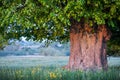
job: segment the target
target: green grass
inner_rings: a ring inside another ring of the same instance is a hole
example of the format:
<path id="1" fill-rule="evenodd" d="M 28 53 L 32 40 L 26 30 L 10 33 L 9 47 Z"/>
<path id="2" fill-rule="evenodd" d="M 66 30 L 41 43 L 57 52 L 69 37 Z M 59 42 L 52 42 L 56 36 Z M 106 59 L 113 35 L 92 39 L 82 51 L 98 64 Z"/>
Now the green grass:
<path id="1" fill-rule="evenodd" d="M 63 66 L 67 64 L 68 62 L 69 56 L 49 56 L 45 57 L 37 56 L 8 56 L 4 57 L 0 57 L 0 66 L 7 67 L 5 66 L 12 67 L 27 67 L 40 66 L 38 65 L 43 66 L 52 66 L 50 65 L 54 66 L 52 65 L 57 66 L 55 65 L 59 66 Z M 111 66 L 120 66 L 120 57 L 112 57 L 108 58 L 108 65 Z"/>
<path id="2" fill-rule="evenodd" d="M 109 69 L 106 71 L 91 72 L 75 71 L 70 71 L 62 69 L 61 66 L 66 65 L 68 61 L 68 57 L 36 57 L 18 57 L 13 56 L 9 57 L 0 57 L 0 80 L 120 80 L 120 59 L 118 58 L 108 59 L 109 61 L 108 60 L 109 65 Z"/>
<path id="3" fill-rule="evenodd" d="M 7 56 L 5 57 L 0 57 L 0 66 L 5 67 L 3 66 L 7 67 L 5 66 L 12 67 L 26 67 L 41 66 L 52 66 L 50 65 L 54 66 L 52 65 L 57 66 L 55 65 L 59 66 L 62 66 L 67 64 L 68 62 L 69 57 L 63 56 L 53 56 L 55 57 L 49 56 L 45 57 L 37 56 Z"/>
<path id="4" fill-rule="evenodd" d="M 19 68 L 15 67 L 17 68 L 10 67 L 12 68 L 8 67 L 0 67 L 0 80 L 120 80 L 120 67 L 112 67 L 107 70 L 109 71 L 105 71 L 91 72 L 76 71 L 72 71 L 64 70 L 59 67 L 54 67 L 56 66 L 52 67 L 53 66 L 49 67 L 36 66 L 36 67 L 23 68 L 17 67 Z"/>

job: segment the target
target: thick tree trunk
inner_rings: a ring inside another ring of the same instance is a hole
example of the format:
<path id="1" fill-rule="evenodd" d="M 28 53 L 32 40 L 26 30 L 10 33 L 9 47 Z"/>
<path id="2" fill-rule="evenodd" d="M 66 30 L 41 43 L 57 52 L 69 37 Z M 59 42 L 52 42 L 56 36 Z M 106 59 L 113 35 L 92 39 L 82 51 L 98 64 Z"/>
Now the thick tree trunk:
<path id="1" fill-rule="evenodd" d="M 96 27 L 98 28 L 94 29 L 87 24 L 80 23 L 76 22 L 73 22 L 70 31 L 70 42 L 71 46 L 70 44 L 71 50 L 69 51 L 71 51 L 68 65 L 64 68 L 66 68 L 70 70 L 74 70 L 78 69 L 83 70 L 92 70 L 107 69 L 108 65 L 107 63 L 106 50 L 106 42 L 110 37 L 109 32 L 106 27 L 105 25 L 100 25 Z"/>

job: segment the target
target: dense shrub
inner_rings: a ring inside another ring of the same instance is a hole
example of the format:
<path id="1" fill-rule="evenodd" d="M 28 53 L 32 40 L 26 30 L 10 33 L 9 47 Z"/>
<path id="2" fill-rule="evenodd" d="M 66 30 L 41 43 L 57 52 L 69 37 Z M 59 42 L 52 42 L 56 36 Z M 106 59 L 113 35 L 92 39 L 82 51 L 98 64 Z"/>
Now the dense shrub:
<path id="1" fill-rule="evenodd" d="M 17 56 L 21 55 L 25 55 L 27 54 L 23 51 L 0 51 L 0 56 L 7 56 L 16 55 Z"/>
<path id="2" fill-rule="evenodd" d="M 112 40 L 108 41 L 107 46 L 107 51 L 108 55 L 113 56 L 120 56 L 120 36 L 119 38 L 117 33 L 115 37 L 115 35 L 111 37 L 111 39 Z"/>
<path id="3" fill-rule="evenodd" d="M 112 44 L 108 43 L 107 52 L 108 55 L 111 56 L 120 56 L 120 45 Z"/>
<path id="4" fill-rule="evenodd" d="M 50 46 L 45 48 L 40 49 L 40 55 L 49 56 L 63 56 L 64 55 L 63 51 L 60 51 L 56 49 L 53 47 Z"/>

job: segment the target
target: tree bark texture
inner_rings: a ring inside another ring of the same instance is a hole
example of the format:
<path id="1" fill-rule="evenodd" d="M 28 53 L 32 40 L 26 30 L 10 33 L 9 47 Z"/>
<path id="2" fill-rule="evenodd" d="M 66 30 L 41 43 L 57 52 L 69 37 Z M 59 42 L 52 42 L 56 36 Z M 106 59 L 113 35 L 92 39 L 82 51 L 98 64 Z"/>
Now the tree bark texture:
<path id="1" fill-rule="evenodd" d="M 70 70 L 77 70 L 75 69 L 84 70 L 94 70 L 105 69 L 103 70 L 107 69 L 108 65 L 107 63 L 106 48 L 106 41 L 109 40 L 110 36 L 109 30 L 107 29 L 105 25 L 100 25 L 96 27 L 98 28 L 94 29 L 87 24 L 80 22 L 76 22 L 74 21 L 71 26 L 70 31 L 70 53 L 69 62 L 67 66 L 65 68 L 69 69 Z"/>

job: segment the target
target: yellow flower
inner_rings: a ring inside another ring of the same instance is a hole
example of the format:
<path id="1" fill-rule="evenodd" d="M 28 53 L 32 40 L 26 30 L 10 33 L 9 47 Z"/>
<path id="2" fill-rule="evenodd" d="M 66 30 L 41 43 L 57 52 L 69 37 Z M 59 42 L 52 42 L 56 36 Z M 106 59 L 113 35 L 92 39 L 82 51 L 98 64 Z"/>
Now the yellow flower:
<path id="1" fill-rule="evenodd" d="M 56 78 L 57 77 L 55 73 L 51 72 L 49 74 L 51 79 L 52 78 Z"/>
<path id="2" fill-rule="evenodd" d="M 37 68 L 37 71 L 40 71 L 41 69 L 42 68 Z"/>
<path id="3" fill-rule="evenodd" d="M 36 71 L 33 69 L 32 71 L 32 75 L 35 74 Z"/>
<path id="4" fill-rule="evenodd" d="M 17 70 L 16 73 L 18 75 L 22 73 L 22 71 L 21 70 Z"/>

